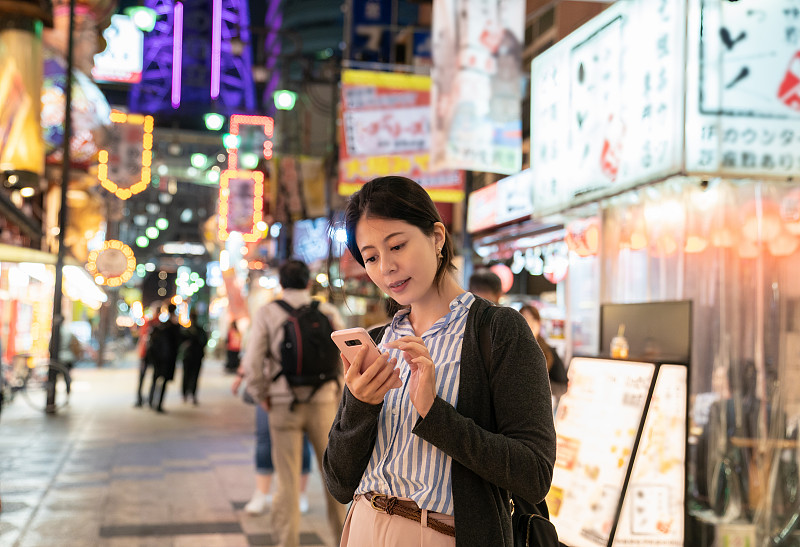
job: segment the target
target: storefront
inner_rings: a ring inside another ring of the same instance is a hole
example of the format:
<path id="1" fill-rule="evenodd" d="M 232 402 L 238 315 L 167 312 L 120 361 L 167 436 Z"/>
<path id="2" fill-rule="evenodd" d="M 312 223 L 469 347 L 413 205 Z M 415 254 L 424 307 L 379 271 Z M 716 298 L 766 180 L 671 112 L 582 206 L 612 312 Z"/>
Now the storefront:
<path id="1" fill-rule="evenodd" d="M 620 443 L 622 431 L 611 431 L 615 458 L 607 458 L 580 441 L 580 431 L 567 429 L 568 417 L 556 414 L 559 459 L 549 502 L 562 541 L 567 545 L 710 545 L 796 542 L 798 458 L 797 441 L 800 418 L 798 306 L 800 286 L 793 276 L 800 266 L 800 157 L 800 102 L 797 98 L 797 46 L 788 38 L 800 31 L 786 1 L 760 2 L 758 18 L 747 3 L 689 1 L 665 3 L 619 2 L 533 61 L 532 69 L 531 212 L 527 223 L 564 226 L 564 242 L 569 248 L 563 292 L 569 355 L 611 356 L 611 340 L 620 334 L 630 340 L 628 359 L 609 361 L 629 371 L 604 377 L 631 380 L 618 400 L 583 397 L 604 364 L 598 360 L 571 370 L 572 415 L 639 406 L 650 382 L 635 375 L 630 360 L 679 366 L 661 397 L 640 408 L 640 417 L 630 422 L 642 445 Z M 685 345 L 635 333 L 636 328 L 664 319 L 658 309 L 671 303 L 689 313 L 661 326 L 661 333 L 686 330 Z M 685 409 L 670 413 L 669 431 L 685 431 L 684 442 L 669 441 L 643 422 L 663 417 L 664 400 L 679 401 L 686 395 Z M 633 310 L 626 330 L 609 310 Z M 768 50 L 770 60 L 744 66 L 740 61 Z M 738 43 L 732 37 L 733 29 L 746 30 Z M 612 412 L 606 422 L 628 423 Z M 663 463 L 644 471 L 638 462 Z M 608 466 L 629 471 L 625 474 L 606 473 Z M 676 480 L 685 484 L 684 489 L 669 488 Z M 478 252 L 487 240 L 476 238 Z"/>

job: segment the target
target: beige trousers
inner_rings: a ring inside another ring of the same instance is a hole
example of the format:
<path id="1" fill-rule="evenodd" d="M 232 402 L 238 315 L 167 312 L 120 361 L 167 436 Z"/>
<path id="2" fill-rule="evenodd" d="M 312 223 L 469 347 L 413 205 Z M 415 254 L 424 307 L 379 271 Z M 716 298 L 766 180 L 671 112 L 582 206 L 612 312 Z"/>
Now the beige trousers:
<path id="1" fill-rule="evenodd" d="M 282 547 L 298 547 L 300 531 L 299 486 L 301 471 L 303 432 L 305 432 L 315 451 L 318 469 L 322 470 L 322 457 L 327 445 L 328 435 L 338 407 L 338 400 L 324 403 L 298 403 L 293 411 L 289 411 L 289 404 L 273 404 L 269 412 L 269 421 L 272 444 L 272 457 L 277 479 L 278 488 L 272 506 L 273 527 L 278 536 L 278 544 Z M 346 507 L 335 500 L 326 490 L 327 515 L 334 537 L 341 537 L 342 527 L 346 512 Z"/>
<path id="2" fill-rule="evenodd" d="M 419 523 L 397 515 L 391 515 L 375 510 L 363 496 L 356 496 L 345 523 L 340 547 L 455 547 L 455 538 L 435 531 L 427 527 L 425 523 Z M 441 522 L 452 526 L 455 520 L 452 516 L 437 514 L 436 518 Z M 423 512 L 423 522 L 427 518 Z"/>

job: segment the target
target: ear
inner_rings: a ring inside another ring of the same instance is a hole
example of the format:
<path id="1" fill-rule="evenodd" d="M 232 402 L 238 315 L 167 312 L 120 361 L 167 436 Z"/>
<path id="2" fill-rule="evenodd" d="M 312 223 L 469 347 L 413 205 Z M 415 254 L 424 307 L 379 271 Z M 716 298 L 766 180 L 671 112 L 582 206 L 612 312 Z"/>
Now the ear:
<path id="1" fill-rule="evenodd" d="M 446 229 L 443 223 L 439 222 L 435 222 L 433 228 L 434 228 L 433 239 L 436 249 L 440 249 L 444 247 L 445 242 L 446 238 Z"/>

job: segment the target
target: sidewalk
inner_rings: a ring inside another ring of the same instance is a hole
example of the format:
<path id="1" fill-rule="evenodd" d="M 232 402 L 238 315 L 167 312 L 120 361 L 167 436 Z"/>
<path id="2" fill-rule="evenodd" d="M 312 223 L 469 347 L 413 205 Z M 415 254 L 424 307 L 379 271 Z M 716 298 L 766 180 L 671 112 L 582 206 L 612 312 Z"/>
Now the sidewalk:
<path id="1" fill-rule="evenodd" d="M 70 405 L 52 417 L 32 410 L 20 396 L 4 409 L 0 418 L 0 546 L 189 547 L 238 547 L 276 545 L 270 533 L 270 514 L 252 517 L 241 510 L 254 490 L 254 409 L 229 393 L 233 377 L 224 375 L 220 361 L 206 360 L 200 381 L 198 408 L 183 402 L 179 394 L 181 370 L 169 386 L 164 406 L 168 413 L 162 416 L 146 408 L 133 408 L 138 371 L 123 360 L 115 364 L 118 368 L 74 369 Z M 310 512 L 301 518 L 301 546 L 331 546 L 337 544 L 327 526 L 321 477 L 315 463 L 308 489 Z"/>

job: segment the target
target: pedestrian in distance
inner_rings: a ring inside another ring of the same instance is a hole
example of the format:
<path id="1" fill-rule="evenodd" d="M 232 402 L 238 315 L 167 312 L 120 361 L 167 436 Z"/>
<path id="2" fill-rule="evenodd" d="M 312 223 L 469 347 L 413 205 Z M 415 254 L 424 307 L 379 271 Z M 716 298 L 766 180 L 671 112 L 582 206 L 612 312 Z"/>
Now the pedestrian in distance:
<path id="1" fill-rule="evenodd" d="M 232 320 L 229 325 L 226 340 L 226 357 L 225 372 L 229 374 L 234 374 L 239 368 L 242 337 L 235 320 Z"/>
<path id="2" fill-rule="evenodd" d="M 341 391 L 341 364 L 337 348 L 330 338 L 331 331 L 344 327 L 336 307 L 312 299 L 309 291 L 310 271 L 306 264 L 297 260 L 288 260 L 279 267 L 279 281 L 283 290 L 282 299 L 267 303 L 254 315 L 242 363 L 248 393 L 267 412 L 272 443 L 272 455 L 278 486 L 273 505 L 272 519 L 279 546 L 298 547 L 300 517 L 298 496 L 300 491 L 302 439 L 305 433 L 313 447 L 319 466 L 328 440 L 328 434 L 335 415 Z M 346 509 L 326 491 L 327 517 L 334 534 L 338 537 L 341 533 Z"/>
<path id="3" fill-rule="evenodd" d="M 145 378 L 148 370 L 153 367 L 153 363 L 148 353 L 150 333 L 153 327 L 159 323 L 159 317 L 161 304 L 157 302 L 150 306 L 150 313 L 141 327 L 139 331 L 139 338 L 137 346 L 138 354 L 140 359 L 138 384 L 136 401 L 134 407 L 143 407 L 143 391 Z M 150 380 L 155 381 L 155 376 L 153 373 Z"/>
<path id="4" fill-rule="evenodd" d="M 208 334 L 199 322 L 197 310 L 193 309 L 189 313 L 190 325 L 183 332 L 184 340 L 182 364 L 183 364 L 182 389 L 183 399 L 185 403 L 191 398 L 194 405 L 198 405 L 197 390 L 199 377 L 205 350 L 208 340 Z"/>
<path id="5" fill-rule="evenodd" d="M 373 361 L 365 364 L 366 346 L 351 363 L 345 358 L 345 387 L 323 460 L 323 474 L 328 490 L 342 503 L 354 501 L 344 526 L 341 546 L 512 546 L 513 542 L 510 494 L 539 506 L 550 487 L 556 452 L 555 436 L 545 360 L 521 314 L 511 308 L 497 307 L 461 288 L 453 273 L 454 245 L 432 200 L 421 186 L 406 177 L 389 176 L 370 181 L 351 197 L 345 215 L 348 249 L 376 286 L 403 307 L 381 331 L 372 331 L 383 353 Z"/>
<path id="6" fill-rule="evenodd" d="M 274 471 L 271 454 L 272 447 L 268 414 L 262 405 L 254 405 L 256 414 L 255 419 L 255 435 L 256 439 L 255 448 L 255 489 L 251 498 L 244 506 L 245 512 L 251 515 L 259 515 L 263 513 L 271 506 L 273 499 L 271 488 Z M 304 435 L 301 471 L 299 509 L 304 514 L 309 511 L 309 501 L 306 494 L 306 490 L 311 469 L 311 454 L 312 448 L 306 436 Z M 233 394 L 237 395 L 243 382 L 244 372 L 241 366 L 231 388 Z"/>
<path id="7" fill-rule="evenodd" d="M 497 304 L 503 295 L 502 284 L 500 277 L 489 269 L 480 269 L 470 276 L 468 287 L 469 292 L 476 296 L 483 298 L 493 303 Z"/>
<path id="8" fill-rule="evenodd" d="M 183 339 L 182 331 L 176 313 L 176 306 L 170 302 L 167 308 L 168 318 L 164 321 L 155 325 L 151 330 L 148 347 L 148 358 L 154 364 L 153 380 L 150 391 L 149 403 L 151 408 L 160 413 L 164 413 L 163 404 L 167 385 L 174 377 L 179 347 Z"/>

